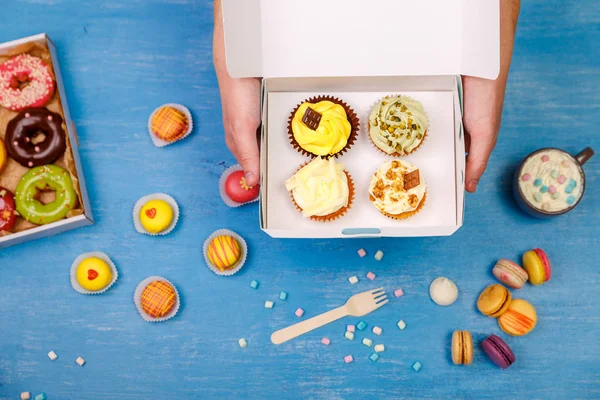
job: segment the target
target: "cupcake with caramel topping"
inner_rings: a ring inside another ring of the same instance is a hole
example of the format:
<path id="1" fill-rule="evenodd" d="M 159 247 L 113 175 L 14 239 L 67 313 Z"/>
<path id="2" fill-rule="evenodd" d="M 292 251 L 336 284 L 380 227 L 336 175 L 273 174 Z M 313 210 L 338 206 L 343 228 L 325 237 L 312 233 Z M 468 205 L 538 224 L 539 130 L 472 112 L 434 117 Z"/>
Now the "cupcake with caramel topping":
<path id="1" fill-rule="evenodd" d="M 428 122 L 427 116 L 421 103 L 408 96 L 400 95 L 398 96 L 387 96 L 379 101 L 372 110 L 369 119 L 369 135 L 374 145 L 383 152 L 389 155 L 396 156 L 402 156 L 407 155 L 415 151 L 423 142 L 427 134 Z"/>
<path id="2" fill-rule="evenodd" d="M 330 96 L 320 96 L 311 98 L 300 104 L 293 110 L 289 119 L 288 128 L 291 144 L 304 155 L 313 156 L 329 157 L 344 153 L 353 144 L 356 139 L 359 127 L 359 121 L 357 115 L 345 102 Z"/>
<path id="3" fill-rule="evenodd" d="M 369 187 L 369 198 L 372 203 L 383 215 L 395 219 L 406 219 L 416 214 L 422 208 L 425 203 L 426 197 L 426 183 L 418 168 L 410 163 L 402 160 L 392 160 L 384 163 L 376 172 L 371 179 Z"/>
<path id="4" fill-rule="evenodd" d="M 302 212 L 304 217 L 317 221 L 331 221 L 343 216 L 351 206 L 354 196 L 354 187 L 352 179 L 342 163 L 336 162 L 333 157 L 328 160 L 321 158 L 315 158 L 314 160 L 300 168 L 294 175 L 285 182 L 286 189 L 291 192 L 292 200 L 297 209 Z"/>

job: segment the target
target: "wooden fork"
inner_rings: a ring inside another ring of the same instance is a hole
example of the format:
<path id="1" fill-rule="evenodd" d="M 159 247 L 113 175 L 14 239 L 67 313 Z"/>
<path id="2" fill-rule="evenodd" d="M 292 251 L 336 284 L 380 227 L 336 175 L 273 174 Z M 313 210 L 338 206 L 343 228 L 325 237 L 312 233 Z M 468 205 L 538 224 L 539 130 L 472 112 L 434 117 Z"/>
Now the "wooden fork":
<path id="1" fill-rule="evenodd" d="M 387 296 L 382 287 L 378 289 L 367 291 L 354 295 L 342 306 L 275 332 L 271 335 L 271 341 L 275 344 L 280 344 L 337 320 L 347 316 L 359 317 L 370 313 L 388 303 Z"/>

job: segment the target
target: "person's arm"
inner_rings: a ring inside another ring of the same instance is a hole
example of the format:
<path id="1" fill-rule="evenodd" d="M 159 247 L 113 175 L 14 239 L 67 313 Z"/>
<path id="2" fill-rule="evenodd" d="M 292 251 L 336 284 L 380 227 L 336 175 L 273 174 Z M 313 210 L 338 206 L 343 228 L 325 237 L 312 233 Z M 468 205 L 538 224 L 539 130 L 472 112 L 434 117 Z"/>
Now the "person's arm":
<path id="1" fill-rule="evenodd" d="M 495 146 L 497 137 L 500 127 L 505 90 L 511 61 L 516 29 L 520 7 L 520 0 L 500 0 L 500 34 L 501 38 L 500 55 L 500 73 L 497 79 L 493 81 L 480 78 L 468 77 L 463 77 L 464 95 L 464 114 L 463 121 L 467 136 L 467 141 L 466 190 L 470 192 L 475 192 L 478 183 L 486 168 L 491 152 Z"/>
<path id="2" fill-rule="evenodd" d="M 214 9 L 213 60 L 220 88 L 225 138 L 226 144 L 243 168 L 245 172 L 247 184 L 254 187 L 259 181 L 259 172 L 260 164 L 257 129 L 260 125 L 260 80 L 256 78 L 235 79 L 230 77 L 227 70 L 225 61 L 224 38 L 222 19 L 221 0 L 215 0 Z"/>

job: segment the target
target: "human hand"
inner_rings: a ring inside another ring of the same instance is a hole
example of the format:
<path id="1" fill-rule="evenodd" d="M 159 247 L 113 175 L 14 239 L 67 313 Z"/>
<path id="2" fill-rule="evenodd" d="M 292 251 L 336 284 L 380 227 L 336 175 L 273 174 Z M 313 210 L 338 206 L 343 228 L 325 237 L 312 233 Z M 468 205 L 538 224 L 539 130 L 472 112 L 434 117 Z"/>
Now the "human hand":
<path id="1" fill-rule="evenodd" d="M 481 78 L 469 77 L 463 77 L 464 101 L 464 110 L 463 123 L 465 131 L 466 150 L 468 154 L 467 159 L 465 185 L 468 192 L 475 192 L 478 183 L 486 168 L 491 153 L 495 146 L 500 127 L 504 94 L 505 83 L 500 79 L 494 81 Z"/>

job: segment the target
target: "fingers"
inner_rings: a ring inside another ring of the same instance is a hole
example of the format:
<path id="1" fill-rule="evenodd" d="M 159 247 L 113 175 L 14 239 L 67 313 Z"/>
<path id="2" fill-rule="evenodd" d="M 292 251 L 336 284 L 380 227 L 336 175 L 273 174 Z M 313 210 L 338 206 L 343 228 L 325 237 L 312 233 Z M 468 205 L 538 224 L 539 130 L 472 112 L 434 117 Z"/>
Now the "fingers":
<path id="1" fill-rule="evenodd" d="M 466 168 L 466 190 L 472 193 L 476 191 L 478 183 L 486 168 L 491 153 L 495 145 L 495 135 L 491 134 L 487 135 L 475 134 L 471 134 L 468 152 Z"/>
<path id="2" fill-rule="evenodd" d="M 233 125 L 231 135 L 234 142 L 232 146 L 228 146 L 238 161 L 241 165 L 245 172 L 245 176 L 248 186 L 254 186 L 259 183 L 260 169 L 260 159 L 257 135 L 257 123 L 252 121 L 237 120 Z"/>

